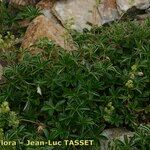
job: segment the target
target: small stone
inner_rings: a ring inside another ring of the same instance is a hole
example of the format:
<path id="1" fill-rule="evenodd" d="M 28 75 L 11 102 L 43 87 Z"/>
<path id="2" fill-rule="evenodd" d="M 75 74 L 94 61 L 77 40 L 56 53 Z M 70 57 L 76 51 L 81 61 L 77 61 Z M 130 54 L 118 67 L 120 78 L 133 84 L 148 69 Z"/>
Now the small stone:
<path id="1" fill-rule="evenodd" d="M 30 23 L 30 20 L 26 20 L 28 19 L 24 20 L 18 22 L 21 27 L 28 27 Z"/>

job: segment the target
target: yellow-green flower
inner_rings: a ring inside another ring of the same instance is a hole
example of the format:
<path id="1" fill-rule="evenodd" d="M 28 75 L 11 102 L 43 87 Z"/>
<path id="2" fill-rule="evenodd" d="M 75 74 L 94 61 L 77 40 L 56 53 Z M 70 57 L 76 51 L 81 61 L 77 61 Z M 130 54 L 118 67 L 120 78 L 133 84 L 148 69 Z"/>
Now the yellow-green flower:
<path id="1" fill-rule="evenodd" d="M 134 86 L 133 81 L 132 80 L 128 80 L 126 84 L 124 85 L 129 88 L 133 88 Z"/>
<path id="2" fill-rule="evenodd" d="M 114 107 L 112 104 L 112 102 L 109 102 L 105 108 L 104 109 L 105 113 L 104 117 L 105 121 L 110 121 L 111 120 L 111 116 L 115 108 Z"/>
<path id="3" fill-rule="evenodd" d="M 17 118 L 17 114 L 13 111 L 11 111 L 9 115 L 9 126 L 16 127 L 18 127 L 19 123 L 19 119 Z"/>
<path id="4" fill-rule="evenodd" d="M 132 71 L 136 71 L 137 69 L 137 65 L 134 65 L 131 67 Z"/>
<path id="5" fill-rule="evenodd" d="M 135 78 L 135 74 L 134 73 L 130 73 L 130 78 L 133 79 Z"/>
<path id="6" fill-rule="evenodd" d="M 1 105 L 0 109 L 0 113 L 6 113 L 10 112 L 9 103 L 6 101 L 4 101 Z"/>

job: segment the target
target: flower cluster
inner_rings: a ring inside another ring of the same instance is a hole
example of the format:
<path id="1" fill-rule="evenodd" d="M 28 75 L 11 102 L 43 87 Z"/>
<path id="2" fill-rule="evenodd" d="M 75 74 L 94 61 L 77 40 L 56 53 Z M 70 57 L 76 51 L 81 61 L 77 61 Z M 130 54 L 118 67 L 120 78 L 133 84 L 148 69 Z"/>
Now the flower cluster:
<path id="1" fill-rule="evenodd" d="M 13 35 L 9 32 L 7 32 L 7 35 L 3 37 L 0 33 L 0 50 L 4 51 L 4 52 L 8 49 L 14 46 L 14 45 L 18 39 L 16 39 L 14 35 Z"/>
<path id="2" fill-rule="evenodd" d="M 134 87 L 133 80 L 128 80 L 126 84 L 124 85 L 129 88 L 133 88 Z"/>
<path id="3" fill-rule="evenodd" d="M 112 104 L 112 102 L 111 103 L 110 101 L 104 109 L 105 114 L 104 117 L 105 121 L 111 122 L 109 121 L 111 121 L 111 117 L 113 113 L 115 108 L 114 107 Z"/>
<path id="4" fill-rule="evenodd" d="M 17 127 L 19 124 L 19 120 L 16 113 L 15 112 L 10 110 L 9 103 L 6 101 L 4 101 L 0 106 L 0 114 L 1 120 L 0 118 L 0 123 L 2 126 L 2 127 L 7 124 L 12 127 Z"/>
<path id="5" fill-rule="evenodd" d="M 9 126 L 16 127 L 19 125 L 19 121 L 17 117 L 17 114 L 13 111 L 11 111 L 9 115 Z"/>
<path id="6" fill-rule="evenodd" d="M 131 72 L 129 73 L 129 77 L 130 79 L 126 82 L 125 86 L 130 89 L 134 87 L 134 80 L 136 76 L 140 76 L 141 77 L 145 74 L 142 72 L 138 72 L 137 69 L 137 65 L 134 64 L 131 68 Z"/>
<path id="7" fill-rule="evenodd" d="M 9 103 L 6 101 L 4 101 L 1 105 L 0 109 L 0 113 L 4 114 L 10 112 Z"/>

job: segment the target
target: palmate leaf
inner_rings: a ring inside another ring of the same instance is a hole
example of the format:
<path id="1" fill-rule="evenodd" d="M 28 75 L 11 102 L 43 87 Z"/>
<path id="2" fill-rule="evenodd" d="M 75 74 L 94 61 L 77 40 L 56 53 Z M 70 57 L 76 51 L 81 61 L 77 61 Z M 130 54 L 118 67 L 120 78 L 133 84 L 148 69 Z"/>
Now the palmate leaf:
<path id="1" fill-rule="evenodd" d="M 62 106 L 65 102 L 65 100 L 60 101 L 56 103 L 56 104 L 55 106 L 52 100 L 48 100 L 50 101 L 45 102 L 45 104 L 42 108 L 41 111 L 43 111 L 48 112 L 51 117 L 55 111 L 58 112 L 62 110 Z"/>

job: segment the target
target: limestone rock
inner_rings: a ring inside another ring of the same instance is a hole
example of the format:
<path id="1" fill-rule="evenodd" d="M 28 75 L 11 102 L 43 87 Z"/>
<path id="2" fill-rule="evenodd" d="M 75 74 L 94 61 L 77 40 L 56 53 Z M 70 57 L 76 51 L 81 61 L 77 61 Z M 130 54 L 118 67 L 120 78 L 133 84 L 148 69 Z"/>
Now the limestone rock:
<path id="1" fill-rule="evenodd" d="M 119 14 L 117 8 L 116 0 L 101 0 L 99 5 L 98 8 L 99 12 L 101 17 L 102 23 L 103 24 L 116 20 L 119 16 Z"/>
<path id="2" fill-rule="evenodd" d="M 90 25 L 87 24 L 88 21 L 91 24 L 97 25 L 101 25 L 101 21 L 100 16 L 98 12 L 96 0 L 59 0 L 61 1 L 56 1 L 53 8 L 53 12 L 57 18 L 61 21 L 64 26 L 69 22 L 71 22 L 70 24 L 70 28 L 75 29 L 82 32 L 83 28 L 87 28 L 90 29 Z"/>
<path id="3" fill-rule="evenodd" d="M 119 12 L 122 13 L 123 11 L 123 13 L 134 7 L 141 10 L 145 10 L 149 8 L 150 6 L 150 0 L 116 0 L 116 1 L 118 8 Z"/>
<path id="4" fill-rule="evenodd" d="M 53 41 L 58 45 L 64 48 L 64 49 L 71 50 L 74 48 L 71 44 L 66 43 L 66 42 L 63 36 L 66 34 L 66 30 L 59 24 L 55 23 L 48 18 L 43 15 L 41 15 L 36 18 L 30 23 L 29 27 L 28 27 L 23 40 L 22 45 L 23 48 L 29 48 L 33 45 L 34 45 L 37 40 L 42 38 L 47 37 L 48 39 Z"/>
<path id="5" fill-rule="evenodd" d="M 114 128 L 112 129 L 107 129 L 102 132 L 102 136 L 103 134 L 106 138 L 107 137 L 108 140 L 106 141 L 107 140 L 103 140 L 101 143 L 101 150 L 107 150 L 108 148 L 108 143 L 112 141 L 113 140 L 118 139 L 122 141 L 124 140 L 124 136 L 126 135 L 128 137 L 132 137 L 134 134 L 134 132 L 129 131 L 123 128 Z"/>

